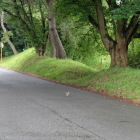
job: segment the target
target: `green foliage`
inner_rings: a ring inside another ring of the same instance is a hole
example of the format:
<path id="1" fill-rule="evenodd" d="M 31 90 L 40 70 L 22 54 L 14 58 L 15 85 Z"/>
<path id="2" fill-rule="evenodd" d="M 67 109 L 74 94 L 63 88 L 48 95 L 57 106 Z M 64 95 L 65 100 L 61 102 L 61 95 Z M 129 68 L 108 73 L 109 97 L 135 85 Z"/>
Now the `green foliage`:
<path id="1" fill-rule="evenodd" d="M 6 31 L 8 32 L 3 32 L 2 35 L 3 35 L 1 39 L 1 42 L 5 43 L 8 42 L 9 38 L 13 36 L 13 33 L 10 31 Z"/>
<path id="2" fill-rule="evenodd" d="M 106 20 L 106 30 L 107 28 L 110 36 L 110 37 L 117 41 L 116 34 L 117 36 L 117 26 L 118 20 L 126 18 L 126 24 L 127 26 L 130 22 L 132 17 L 135 16 L 139 16 L 140 2 L 140 1 L 136 0 L 121 0 L 121 4 L 117 5 L 116 0 L 101 0 L 103 4 L 101 8 L 103 9 L 103 13 Z M 96 1 L 88 0 L 87 0 L 83 2 L 80 0 L 69 0 L 61 1 L 63 0 L 58 0 L 57 7 L 57 11 L 59 11 L 61 13 L 62 17 L 68 17 L 75 16 L 77 19 L 77 21 L 88 25 L 89 21 L 88 17 L 91 15 L 94 20 L 94 23 L 92 24 L 98 23 L 95 25 L 99 24 L 97 19 L 96 10 Z M 125 28 L 128 26 L 124 27 Z M 136 20 L 135 22 L 137 22 Z"/>
<path id="3" fill-rule="evenodd" d="M 19 24 L 18 24 L 14 22 L 9 22 L 8 20 L 8 23 L 7 28 L 12 31 L 13 35 L 14 36 L 10 38 L 14 44 L 18 52 L 21 52 L 26 49 L 32 47 L 30 44 L 30 40 L 27 35 L 26 37 L 25 34 L 21 28 L 20 28 Z"/>
<path id="4" fill-rule="evenodd" d="M 115 10 L 112 11 L 113 17 L 113 18 L 118 19 L 122 19 L 122 18 L 126 19 L 131 17 L 134 16 L 139 16 L 140 2 L 139 0 L 122 0 L 121 4 L 119 5 L 118 6 Z"/>
<path id="5" fill-rule="evenodd" d="M 41 46 L 45 46 L 47 41 L 48 28 L 48 24 L 46 20 L 47 10 L 43 2 L 39 0 L 31 1 L 22 1 L 18 0 L 16 1 L 9 1 L 7 2 L 3 1 L 3 10 L 10 16 L 7 16 L 8 18 L 7 22 L 11 22 L 17 24 L 18 27 L 19 25 L 21 29 L 24 33 L 25 38 L 27 38 L 31 41 L 29 41 L 33 46 L 37 48 Z"/>
<path id="6" fill-rule="evenodd" d="M 137 54 L 129 54 L 129 60 L 128 58 L 129 64 L 129 66 L 135 68 L 140 68 L 140 52 L 135 53 Z"/>
<path id="7" fill-rule="evenodd" d="M 78 61 L 79 61 L 95 68 L 97 65 L 101 65 L 100 60 L 101 62 L 101 56 L 103 55 L 107 56 L 108 54 L 105 49 L 100 39 L 100 37 L 98 33 L 92 27 L 92 26 L 81 23 L 83 22 L 76 21 L 80 19 L 77 17 L 70 17 L 72 18 L 67 18 L 63 19 L 59 25 L 60 29 L 60 35 L 62 42 L 64 45 L 68 58 Z"/>
<path id="8" fill-rule="evenodd" d="M 87 20 L 87 15 L 88 17 L 89 13 L 92 13 L 95 6 L 95 5 L 91 0 L 87 0 L 83 2 L 80 0 L 58 0 L 56 4 L 56 8 L 57 12 L 60 12 L 64 17 L 69 16 L 79 16 L 82 21 L 83 19 L 86 23 Z"/>
<path id="9" fill-rule="evenodd" d="M 27 36 L 26 37 L 24 33 L 21 29 L 17 23 L 7 20 L 7 23 L 9 24 L 5 24 L 7 29 L 9 30 L 8 32 L 4 33 L 3 32 L 1 28 L 0 30 L 1 32 L 0 37 L 2 42 L 4 42 L 4 46 L 5 46 L 3 49 L 4 53 L 5 51 L 5 56 L 8 56 L 13 55 L 13 52 L 10 47 L 8 43 L 7 44 L 7 39 L 10 39 L 16 48 L 18 52 L 21 52 L 27 48 L 30 48 L 31 46 L 30 42 L 31 42 Z"/>
<path id="10" fill-rule="evenodd" d="M 98 24 L 96 12 L 96 6 L 93 0 L 88 0 L 84 1 L 80 0 L 56 0 L 55 13 L 57 20 L 57 24 L 59 28 L 59 35 L 61 36 L 62 42 L 67 52 L 68 58 L 87 64 L 88 66 L 97 67 L 98 65 L 98 69 L 103 69 L 100 67 L 108 68 L 110 60 L 109 61 L 108 54 L 99 36 L 98 30 L 95 29 L 95 26 L 91 25 L 88 18 L 90 14 Z M 11 25 L 11 22 L 15 26 L 17 26 L 17 29 L 12 27 L 13 37 L 10 37 L 20 52 L 21 51 L 26 48 L 33 46 L 37 48 L 41 45 L 46 45 L 48 33 L 48 28 L 47 11 L 46 6 L 44 0 L 38 0 L 30 1 L 29 0 L 30 4 L 25 1 L 21 1 L 17 0 L 17 5 L 13 3 L 13 1 L 8 0 L 6 1 L 2 0 L 0 4 L 2 8 L 13 12 L 10 13 L 16 16 L 10 15 L 6 17 L 6 23 Z M 124 18 L 128 19 L 126 24 L 128 25 L 132 16 L 138 16 L 139 10 L 140 1 L 136 0 L 122 0 L 119 6 L 116 4 L 116 0 L 102 0 L 104 13 L 105 18 L 107 22 L 107 28 L 110 36 L 115 40 L 116 38 L 116 24 L 114 21 Z M 139 53 L 135 53 L 134 56 L 131 52 L 129 59 L 129 64 L 132 66 L 134 63 L 134 66 L 139 65 Z M 17 10 L 19 12 L 21 19 L 16 17 Z M 107 4 L 109 2 L 112 4 Z M 2 40 L 6 40 L 5 38 Z M 6 51 L 8 50 L 6 47 Z"/>
<path id="11" fill-rule="evenodd" d="M 135 68 L 140 68 L 140 46 L 139 48 L 140 44 L 140 39 L 134 39 L 130 45 L 129 47 L 130 47 L 129 51 L 128 60 L 129 66 Z"/>

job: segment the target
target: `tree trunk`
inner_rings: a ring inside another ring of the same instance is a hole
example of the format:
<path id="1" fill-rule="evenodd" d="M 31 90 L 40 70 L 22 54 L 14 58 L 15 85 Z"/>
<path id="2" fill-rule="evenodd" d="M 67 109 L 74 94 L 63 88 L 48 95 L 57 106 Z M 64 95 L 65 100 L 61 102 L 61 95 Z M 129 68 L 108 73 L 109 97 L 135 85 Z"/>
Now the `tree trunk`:
<path id="1" fill-rule="evenodd" d="M 139 28 L 140 28 L 139 20 L 139 16 L 137 15 L 132 16 L 129 20 L 126 18 L 115 20 L 113 22 L 115 28 L 112 30 L 114 30 L 114 34 L 115 40 L 111 37 L 108 31 L 107 25 L 106 23 L 107 21 L 105 17 L 103 5 L 103 1 L 101 0 L 92 0 L 95 5 L 96 9 L 97 19 L 95 18 L 90 14 L 89 14 L 88 18 L 92 25 L 96 28 L 99 33 L 101 37 L 102 42 L 109 53 L 111 58 L 111 64 L 109 65 L 113 66 L 126 67 L 128 63 L 128 46 L 130 42 L 131 42 Z M 116 9 L 116 2 L 114 1 L 108 0 L 107 2 L 110 9 L 111 10 L 112 10 Z"/>
<path id="2" fill-rule="evenodd" d="M 125 40 L 126 39 L 122 39 L 120 40 L 119 40 L 116 46 L 114 44 L 114 47 L 109 50 L 109 52 L 111 59 L 111 66 L 115 66 L 126 67 L 128 63 L 128 45 Z"/>
<path id="3" fill-rule="evenodd" d="M 56 21 L 55 17 L 53 13 L 53 10 L 54 0 L 46 0 L 46 2 L 48 7 L 49 19 L 48 17 L 49 26 L 50 34 L 50 38 L 52 49 L 52 54 L 53 52 L 52 56 L 58 58 L 66 58 L 66 53 L 63 46 L 59 36 L 58 33 L 56 26 Z"/>
<path id="4" fill-rule="evenodd" d="M 56 54 L 56 50 L 55 45 L 52 38 L 51 34 L 49 32 L 49 39 L 51 43 L 51 57 L 53 58 L 57 58 Z"/>
<path id="5" fill-rule="evenodd" d="M 4 12 L 2 10 L 1 19 L 1 26 L 4 32 L 7 32 L 7 29 L 5 28 L 3 18 L 4 20 Z M 10 46 L 15 56 L 17 53 L 17 51 L 14 45 L 11 41 L 12 40 L 8 39 L 8 43 Z"/>
<path id="6" fill-rule="evenodd" d="M 42 46 L 44 45 L 36 47 L 36 51 L 39 56 L 46 56 L 46 46 Z"/>

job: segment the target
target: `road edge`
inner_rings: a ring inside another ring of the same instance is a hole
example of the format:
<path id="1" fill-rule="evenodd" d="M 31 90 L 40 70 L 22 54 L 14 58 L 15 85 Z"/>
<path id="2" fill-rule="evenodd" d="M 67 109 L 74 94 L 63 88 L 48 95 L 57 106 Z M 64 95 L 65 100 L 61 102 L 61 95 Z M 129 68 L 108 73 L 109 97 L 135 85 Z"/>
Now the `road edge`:
<path id="1" fill-rule="evenodd" d="M 102 96 L 108 97 L 114 99 L 115 99 L 126 102 L 130 103 L 137 106 L 140 106 L 140 103 L 135 101 L 131 99 L 120 97 L 119 97 L 109 94 L 109 92 L 105 90 L 97 90 L 94 88 L 86 86 L 82 86 L 73 84 L 71 84 L 60 82 L 56 80 L 45 77 L 44 77 L 37 75 L 34 74 L 29 72 L 16 70 L 15 69 L 11 69 L 3 67 L 0 67 L 0 68 L 9 70 L 17 72 L 23 74 L 37 78 L 44 80 L 48 80 L 46 81 L 52 82 L 54 83 L 63 85 L 68 86 L 82 90 L 88 91 L 92 93 L 101 95 Z"/>

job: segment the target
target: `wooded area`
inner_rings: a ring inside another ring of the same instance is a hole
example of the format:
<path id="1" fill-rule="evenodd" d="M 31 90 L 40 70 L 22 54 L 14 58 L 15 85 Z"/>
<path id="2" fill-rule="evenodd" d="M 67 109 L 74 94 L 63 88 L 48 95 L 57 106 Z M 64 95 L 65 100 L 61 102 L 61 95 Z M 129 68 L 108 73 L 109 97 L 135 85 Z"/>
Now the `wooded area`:
<path id="1" fill-rule="evenodd" d="M 88 65 L 95 67 L 97 63 L 110 63 L 110 66 L 118 66 L 123 67 L 130 66 L 140 68 L 140 41 L 139 37 L 140 31 L 140 1 L 136 0 L 68 0 L 6 0 L 1 0 L 0 4 L 1 12 L 1 42 L 5 43 L 5 47 L 4 50 L 5 56 L 8 56 L 24 50 L 31 47 L 35 47 L 36 53 L 40 56 L 49 56 L 54 58 L 65 59 L 67 58 L 75 60 L 80 61 Z M 110 61 L 108 61 L 108 56 L 110 56 Z"/>

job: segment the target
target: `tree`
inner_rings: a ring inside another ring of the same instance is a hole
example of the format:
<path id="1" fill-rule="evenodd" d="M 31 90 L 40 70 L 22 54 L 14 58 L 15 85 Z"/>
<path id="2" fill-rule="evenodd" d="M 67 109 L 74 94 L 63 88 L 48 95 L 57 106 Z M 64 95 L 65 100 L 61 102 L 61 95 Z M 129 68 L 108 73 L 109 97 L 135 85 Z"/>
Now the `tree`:
<path id="1" fill-rule="evenodd" d="M 13 1 L 4 2 L 3 0 L 3 7 L 2 7 L 4 11 L 12 17 L 17 23 L 18 24 L 20 24 L 20 26 L 27 36 L 29 37 L 36 49 L 36 53 L 37 52 L 39 56 L 44 56 L 46 53 L 46 46 L 47 42 L 48 32 L 47 28 L 48 28 L 45 16 L 45 12 L 42 11 L 45 11 L 45 5 L 44 7 L 40 0 L 33 1 L 27 0 L 11 0 Z"/>
<path id="2" fill-rule="evenodd" d="M 44 56 L 46 53 L 46 47 L 48 43 L 48 39 L 50 36 L 50 40 L 53 52 L 53 57 L 60 58 L 66 58 L 66 54 L 63 46 L 59 37 L 56 27 L 56 20 L 54 15 L 53 8 L 55 4 L 54 0 L 33 0 L 35 1 L 27 0 L 11 0 L 13 1 L 4 2 L 3 0 L 3 6 L 4 4 L 3 10 L 13 18 L 17 20 L 21 26 L 21 27 L 30 38 L 36 49 L 36 51 L 39 55 Z M 47 9 L 46 7 L 47 4 Z M 49 13 L 49 17 L 48 15 Z"/>
<path id="3" fill-rule="evenodd" d="M 49 18 L 48 16 L 49 28 L 49 30 L 50 40 L 52 48 L 52 56 L 58 58 L 66 58 L 66 53 L 63 46 L 59 36 L 58 33 L 56 26 L 56 21 L 55 16 L 53 10 L 55 4 L 55 0 L 46 0 L 46 4 L 47 3 Z"/>
<path id="4" fill-rule="evenodd" d="M 2 41 L 7 42 L 8 42 L 8 43 L 10 46 L 15 56 L 17 53 L 17 51 L 14 45 L 9 38 L 8 32 L 5 26 L 4 25 L 4 14 L 3 10 L 0 16 L 1 22 L 1 26 L 3 30 L 4 33 L 6 33 L 2 35 L 5 37 L 7 37 Z"/>
<path id="5" fill-rule="evenodd" d="M 129 18 L 121 17 L 118 19 L 114 20 L 115 25 L 114 31 L 116 35 L 116 37 L 114 40 L 109 34 L 107 28 L 105 16 L 103 9 L 102 1 L 101 0 L 97 0 L 95 1 L 96 5 L 96 9 L 98 25 L 98 29 L 100 33 L 102 41 L 104 45 L 109 53 L 111 57 L 111 66 L 113 66 L 117 65 L 123 67 L 127 66 L 128 62 L 127 63 L 128 59 L 127 57 L 128 53 L 128 46 L 131 41 L 133 38 L 139 27 L 139 15 L 131 15 L 133 16 Z M 116 2 L 109 0 L 107 2 L 110 9 L 113 10 L 117 8 L 118 7 L 116 3 Z M 127 4 L 123 3 L 122 3 L 123 6 Z M 92 20 L 91 21 L 93 24 Z"/>
<path id="6" fill-rule="evenodd" d="M 139 20 L 140 14 L 139 15 L 140 10 L 139 9 L 140 1 L 134 0 L 123 0 L 116 4 L 116 0 L 88 0 L 83 2 L 82 0 L 72 0 L 74 1 L 68 0 L 64 0 L 66 1 L 59 0 L 59 5 L 61 5 L 60 9 L 68 15 L 78 15 L 83 18 L 87 23 L 87 20 L 92 24 L 94 28 L 96 28 L 101 37 L 101 39 L 106 49 L 109 53 L 111 58 L 111 66 L 115 66 L 126 67 L 128 63 L 128 46 L 130 42 L 131 42 L 138 30 L 140 26 L 139 24 Z"/>

